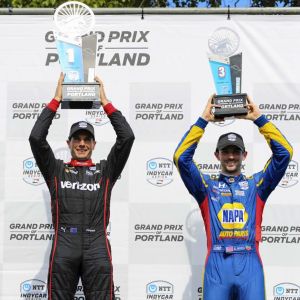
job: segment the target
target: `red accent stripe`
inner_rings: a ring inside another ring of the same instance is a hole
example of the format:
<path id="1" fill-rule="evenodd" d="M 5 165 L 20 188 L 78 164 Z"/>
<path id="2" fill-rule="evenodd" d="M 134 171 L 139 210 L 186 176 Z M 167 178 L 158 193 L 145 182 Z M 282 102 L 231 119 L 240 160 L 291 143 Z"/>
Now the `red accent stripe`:
<path id="1" fill-rule="evenodd" d="M 115 112 L 117 109 L 111 104 L 113 103 L 109 103 L 104 106 L 103 107 L 104 110 L 109 117 L 113 112 Z"/>
<path id="2" fill-rule="evenodd" d="M 212 245 L 212 238 L 210 224 L 210 214 L 209 209 L 208 198 L 206 195 L 206 197 L 202 203 L 201 202 L 200 206 L 202 217 L 204 221 L 206 233 L 207 241 L 207 254 L 205 262 L 205 267 L 206 265 L 211 251 Z"/>
<path id="3" fill-rule="evenodd" d="M 58 204 L 58 190 L 57 181 L 57 177 L 54 177 L 55 181 L 56 197 L 56 220 L 55 233 L 55 237 L 53 250 L 50 264 L 49 277 L 49 300 L 52 300 L 52 271 L 53 267 L 54 257 L 56 250 L 58 234 L 57 235 L 58 229 L 58 222 L 59 218 L 58 213 L 59 213 Z"/>
<path id="4" fill-rule="evenodd" d="M 48 105 L 47 106 L 51 111 L 56 112 L 60 104 L 60 102 L 55 99 L 52 99 Z"/>
<path id="5" fill-rule="evenodd" d="M 105 190 L 104 201 L 104 229 L 106 242 L 106 246 L 110 261 L 111 265 L 111 275 L 110 292 L 110 299 L 112 300 L 113 293 L 112 288 L 113 290 L 112 269 L 112 259 L 111 254 L 109 248 L 107 235 L 106 226 L 107 228 L 106 220 L 107 196 L 109 183 L 109 179 L 107 179 L 106 182 Z"/>
<path id="6" fill-rule="evenodd" d="M 257 193 L 256 200 L 256 210 L 255 229 L 255 243 L 256 251 L 259 257 L 261 263 L 262 265 L 262 260 L 260 256 L 259 249 L 259 243 L 261 240 L 261 230 L 262 216 L 265 204 L 265 202 L 260 198 L 258 194 Z"/>
<path id="7" fill-rule="evenodd" d="M 79 161 L 75 159 L 72 158 L 70 162 L 66 163 L 66 164 L 74 167 L 79 166 L 85 166 L 89 167 L 94 166 L 96 165 L 91 161 L 93 160 L 89 159 L 84 161 Z"/>

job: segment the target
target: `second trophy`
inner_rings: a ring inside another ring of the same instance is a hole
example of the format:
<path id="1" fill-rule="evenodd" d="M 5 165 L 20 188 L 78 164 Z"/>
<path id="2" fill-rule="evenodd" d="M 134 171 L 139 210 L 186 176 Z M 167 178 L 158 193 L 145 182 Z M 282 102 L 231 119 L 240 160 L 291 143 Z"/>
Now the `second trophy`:
<path id="1" fill-rule="evenodd" d="M 215 117 L 222 119 L 224 118 L 247 114 L 247 94 L 241 92 L 242 80 L 242 53 L 233 54 L 237 51 L 239 44 L 239 36 L 232 30 L 225 27 L 220 27 L 209 37 L 208 45 L 211 52 L 208 56 L 211 70 L 213 77 L 217 95 L 213 98 L 214 104 L 219 106 L 215 108 L 214 113 Z"/>

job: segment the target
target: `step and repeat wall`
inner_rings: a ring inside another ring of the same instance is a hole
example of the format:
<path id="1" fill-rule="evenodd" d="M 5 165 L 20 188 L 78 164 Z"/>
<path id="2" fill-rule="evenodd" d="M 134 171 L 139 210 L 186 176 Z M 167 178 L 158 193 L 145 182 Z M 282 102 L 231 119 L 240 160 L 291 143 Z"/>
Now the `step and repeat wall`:
<path id="1" fill-rule="evenodd" d="M 300 262 L 299 258 L 300 226 L 299 173 L 300 75 L 300 27 L 299 16 L 252 16 L 232 15 L 229 21 L 226 16 L 202 15 L 184 15 L 180 16 L 146 15 L 144 19 L 137 15 L 96 16 L 95 30 L 98 34 L 97 74 L 103 79 L 108 98 L 124 114 L 134 130 L 136 138 L 129 160 L 112 193 L 111 212 L 108 234 L 112 247 L 116 300 L 170 299 L 179 300 L 202 299 L 202 274 L 206 250 L 205 230 L 197 203 L 186 190 L 173 163 L 173 153 L 182 136 L 202 112 L 209 96 L 215 91 L 207 54 L 216 51 L 227 51 L 230 46 L 243 53 L 242 91 L 248 93 L 266 116 L 281 130 L 294 147 L 294 156 L 282 180 L 267 202 L 263 218 L 261 252 L 265 270 L 267 299 L 300 299 Z M 49 255 L 54 232 L 51 219 L 50 197 L 45 183 L 32 155 L 28 141 L 30 130 L 43 108 L 53 97 L 60 70 L 54 37 L 52 16 L 9 16 L 0 17 L 0 167 L 0 300 L 47 299 L 47 274 Z M 230 130 L 243 135 L 249 154 L 241 170 L 247 175 L 261 170 L 271 154 L 268 145 L 251 121 L 231 119 L 208 126 L 195 155 L 195 160 L 204 173 L 217 174 L 221 168 L 213 156 L 218 136 Z M 50 129 L 48 140 L 57 158 L 68 160 L 70 155 L 66 142 L 70 125 L 77 120 L 87 120 L 95 126 L 97 143 L 93 156 L 94 162 L 106 157 L 116 137 L 108 118 L 102 110 L 59 110 Z M 84 299 L 83 288 L 79 282 L 75 299 Z"/>

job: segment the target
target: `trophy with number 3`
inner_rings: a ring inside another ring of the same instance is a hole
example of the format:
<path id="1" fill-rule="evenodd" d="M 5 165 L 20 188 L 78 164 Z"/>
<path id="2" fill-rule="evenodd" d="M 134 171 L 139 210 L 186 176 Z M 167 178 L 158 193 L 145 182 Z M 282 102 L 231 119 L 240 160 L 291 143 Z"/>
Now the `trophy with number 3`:
<path id="1" fill-rule="evenodd" d="M 208 45 L 211 52 L 208 56 L 211 69 L 217 94 L 212 101 L 220 107 L 215 107 L 214 114 L 216 118 L 220 118 L 229 117 L 247 114 L 248 111 L 246 107 L 247 103 L 247 94 L 241 93 L 242 63 L 242 53 L 240 53 L 233 55 L 237 50 L 239 45 L 239 37 L 231 28 L 221 27 L 216 30 L 211 36 L 208 41 Z"/>
<path id="2" fill-rule="evenodd" d="M 97 34 L 87 34 L 94 28 L 95 18 L 93 12 L 88 6 L 80 2 L 74 1 L 69 1 L 59 6 L 56 10 L 54 16 L 54 21 L 56 29 L 55 34 L 57 48 L 60 64 L 65 77 L 63 85 L 62 108 L 81 109 L 94 109 L 100 107 L 99 94 L 99 85 L 94 81 L 96 60 L 97 42 Z"/>

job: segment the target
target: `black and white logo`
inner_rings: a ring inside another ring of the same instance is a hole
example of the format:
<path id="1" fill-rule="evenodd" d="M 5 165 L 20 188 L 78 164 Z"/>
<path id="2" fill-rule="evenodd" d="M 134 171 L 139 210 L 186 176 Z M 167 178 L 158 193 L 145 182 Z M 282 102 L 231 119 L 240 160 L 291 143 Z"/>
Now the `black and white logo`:
<path id="1" fill-rule="evenodd" d="M 12 241 L 49 241 L 53 240 L 54 232 L 54 228 L 52 224 L 44 223 L 10 223 L 9 226 L 9 240 Z"/>
<path id="2" fill-rule="evenodd" d="M 208 46 L 210 50 L 213 54 L 222 56 L 226 57 L 230 56 L 236 52 L 239 46 L 240 40 L 239 36 L 238 35 L 235 31 L 230 28 L 226 27 L 218 27 L 213 33 L 208 40 Z"/>
<path id="3" fill-rule="evenodd" d="M 87 128 L 87 123 L 85 122 L 81 122 L 77 125 L 81 128 Z"/>
<path id="4" fill-rule="evenodd" d="M 292 300 L 299 300 L 300 298 L 300 288 L 298 285 L 291 283 L 290 283 L 284 282 L 286 283 L 281 283 L 274 286 L 273 290 L 274 300 L 281 300 L 285 299 Z"/>
<path id="5" fill-rule="evenodd" d="M 294 161 L 296 160 L 291 160 L 286 171 L 284 176 L 281 180 L 279 184 L 280 187 L 285 188 L 289 188 L 297 184 L 299 180 L 299 171 L 298 162 Z"/>
<path id="6" fill-rule="evenodd" d="M 235 134 L 229 134 L 228 136 L 228 140 L 232 142 L 235 141 L 236 141 L 237 137 Z"/>
<path id="7" fill-rule="evenodd" d="M 135 103 L 135 120 L 140 121 L 176 121 L 180 121 L 184 119 L 184 103 L 154 103 L 146 102 L 148 103 L 141 102 Z"/>
<path id="8" fill-rule="evenodd" d="M 44 183 L 44 178 L 38 167 L 34 158 L 32 157 L 28 158 L 23 161 L 23 180 L 28 184 L 36 186 L 40 185 Z"/>
<path id="9" fill-rule="evenodd" d="M 20 284 L 20 298 L 23 299 L 47 299 L 47 285 L 44 281 L 37 279 L 30 279 L 25 281 Z"/>
<path id="10" fill-rule="evenodd" d="M 164 186 L 170 184 L 173 180 L 173 162 L 167 158 L 163 158 L 159 157 L 160 158 L 154 158 L 147 161 L 146 177 L 147 181 L 151 184 L 159 187 Z"/>
<path id="11" fill-rule="evenodd" d="M 94 110 L 86 110 L 85 115 L 85 117 L 86 121 L 92 124 L 97 126 L 101 126 L 106 124 L 110 122 L 110 121 L 107 115 L 101 105 L 100 109 Z"/>
<path id="12" fill-rule="evenodd" d="M 61 188 L 64 189 L 68 189 L 86 191 L 96 191 L 101 188 L 99 183 L 79 183 L 78 181 L 74 182 L 66 181 L 61 181 Z"/>
<path id="13" fill-rule="evenodd" d="M 97 33 L 97 43 L 98 47 L 97 52 L 97 60 L 96 65 L 103 67 L 129 67 L 127 66 L 136 67 L 147 66 L 150 64 L 149 43 L 151 32 L 148 30 L 113 30 L 109 31 L 98 31 L 90 32 L 89 34 Z M 45 47 L 46 51 L 46 58 L 45 65 L 48 66 L 58 63 L 59 59 L 56 49 L 53 31 L 48 31 L 45 35 L 45 42 L 47 43 Z"/>
<path id="14" fill-rule="evenodd" d="M 272 104 L 264 103 L 266 104 L 261 104 L 260 103 L 259 108 L 269 121 L 300 121 L 300 113 L 299 115 L 300 105 L 297 103 L 289 103 L 291 104 L 283 103 Z"/>
<path id="15" fill-rule="evenodd" d="M 262 242 L 266 243 L 279 244 L 300 244 L 300 229 L 299 225 L 269 225 L 265 225 L 263 226 L 262 227 Z"/>
<path id="16" fill-rule="evenodd" d="M 31 101 L 23 101 L 21 102 L 12 102 L 11 112 L 12 114 L 11 118 L 14 120 L 16 119 L 21 120 L 36 120 L 40 114 L 43 108 L 47 106 L 47 103 L 43 103 Z M 53 118 L 58 119 L 60 118 L 60 114 L 56 113 L 55 117 Z"/>
<path id="17" fill-rule="evenodd" d="M 164 243 L 169 242 L 184 242 L 183 229 L 183 224 L 134 224 L 134 242 L 162 242 Z"/>
<path id="18" fill-rule="evenodd" d="M 159 280 L 155 281 L 153 281 L 147 284 L 146 289 L 147 298 L 145 299 L 162 299 L 167 300 L 174 299 L 174 286 L 170 282 Z"/>

